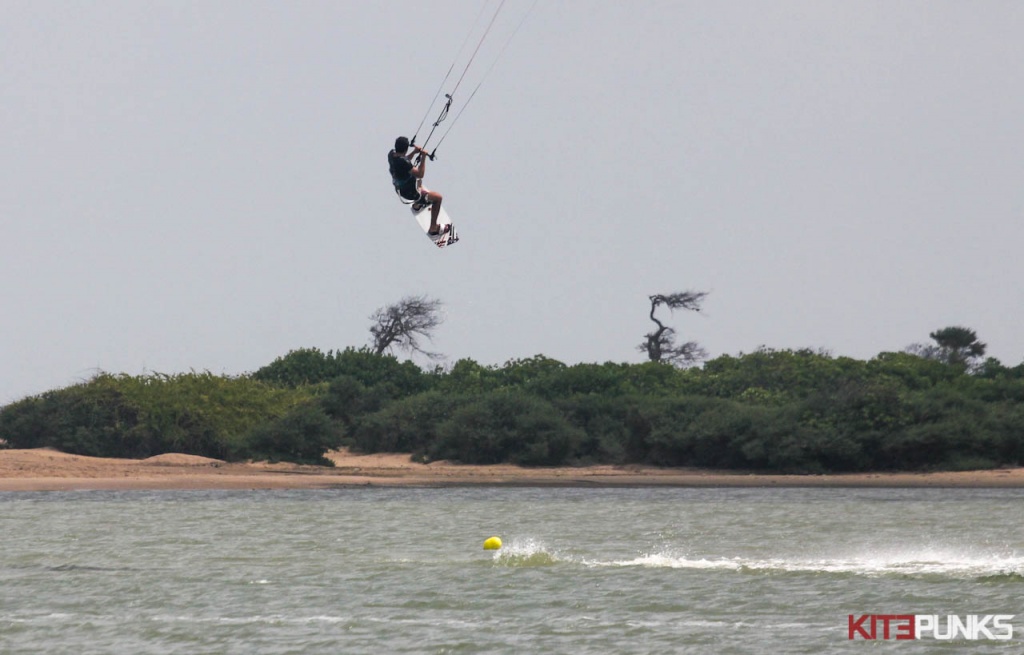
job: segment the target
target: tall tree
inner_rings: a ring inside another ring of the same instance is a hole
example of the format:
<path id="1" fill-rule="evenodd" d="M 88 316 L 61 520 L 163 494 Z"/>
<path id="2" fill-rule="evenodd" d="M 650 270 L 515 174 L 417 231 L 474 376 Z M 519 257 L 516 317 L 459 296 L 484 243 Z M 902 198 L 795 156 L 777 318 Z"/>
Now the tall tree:
<path id="1" fill-rule="evenodd" d="M 960 365 L 973 370 L 986 352 L 987 345 L 978 340 L 976 332 L 968 328 L 957 326 L 951 326 L 929 333 L 930 338 L 936 343 L 932 344 L 913 344 L 904 349 L 908 352 L 924 358 L 943 362 L 949 364 Z"/>
<path id="2" fill-rule="evenodd" d="M 987 345 L 978 340 L 976 332 L 968 328 L 956 326 L 951 326 L 933 332 L 928 335 L 936 342 L 942 360 L 952 364 L 972 365 L 980 358 L 984 356 Z"/>
<path id="3" fill-rule="evenodd" d="M 686 291 L 669 294 L 657 294 L 649 296 L 651 307 L 649 316 L 651 321 L 655 323 L 656 329 L 645 335 L 645 340 L 638 345 L 638 350 L 647 354 L 650 361 L 671 363 L 676 366 L 683 367 L 694 365 L 707 357 L 707 352 L 695 342 L 687 342 L 677 346 L 675 342 L 676 333 L 674 329 L 661 322 L 655 315 L 657 309 L 664 304 L 673 313 L 677 308 L 699 312 L 704 298 L 709 294 L 705 292 Z"/>
<path id="4" fill-rule="evenodd" d="M 378 355 L 392 351 L 396 348 L 410 352 L 418 352 L 432 359 L 439 359 L 441 355 L 423 349 L 420 339 L 431 340 L 435 329 L 444 321 L 441 315 L 442 301 L 424 296 L 407 296 L 396 303 L 376 310 L 370 318 L 373 323 L 369 330 L 372 336 L 372 349 Z"/>

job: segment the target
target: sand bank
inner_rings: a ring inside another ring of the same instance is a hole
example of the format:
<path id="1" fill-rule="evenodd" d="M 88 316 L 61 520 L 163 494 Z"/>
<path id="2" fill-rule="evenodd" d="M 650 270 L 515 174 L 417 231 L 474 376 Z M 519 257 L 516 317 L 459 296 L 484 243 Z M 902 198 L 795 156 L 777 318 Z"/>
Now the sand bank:
<path id="1" fill-rule="evenodd" d="M 661 468 L 641 466 L 611 466 L 528 468 L 506 465 L 482 466 L 459 465 L 446 462 L 416 463 L 406 454 L 356 455 L 343 450 L 328 454 L 336 467 L 303 466 L 285 463 L 232 463 L 184 454 L 167 454 L 141 460 L 97 458 L 67 454 L 49 449 L 17 450 L 0 450 L 0 491 L 168 489 L 288 489 L 375 485 L 380 486 L 576 486 L 783 487 L 953 487 L 976 488 L 1024 487 L 1024 468 L 942 473 L 883 473 L 828 475 L 765 475 L 684 468 Z"/>

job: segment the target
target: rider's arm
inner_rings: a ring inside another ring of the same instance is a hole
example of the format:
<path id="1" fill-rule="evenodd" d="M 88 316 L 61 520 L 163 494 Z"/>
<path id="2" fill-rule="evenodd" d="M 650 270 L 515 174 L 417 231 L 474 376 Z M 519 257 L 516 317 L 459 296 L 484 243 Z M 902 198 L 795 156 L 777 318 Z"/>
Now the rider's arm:
<path id="1" fill-rule="evenodd" d="M 414 146 L 415 150 L 419 155 L 419 160 L 416 166 L 415 165 L 410 174 L 414 177 L 420 179 L 424 177 L 425 171 L 426 161 L 428 157 L 426 151 L 418 146 Z"/>

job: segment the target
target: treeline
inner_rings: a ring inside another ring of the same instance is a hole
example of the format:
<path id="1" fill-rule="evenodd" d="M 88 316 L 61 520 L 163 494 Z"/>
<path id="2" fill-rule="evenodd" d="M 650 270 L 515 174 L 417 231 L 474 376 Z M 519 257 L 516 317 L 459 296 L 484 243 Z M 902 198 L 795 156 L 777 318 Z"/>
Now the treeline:
<path id="1" fill-rule="evenodd" d="M 224 377 L 201 372 L 169 376 L 160 374 L 137 376 L 101 374 L 84 383 L 21 400 L 0 409 L 0 436 L 8 448 L 52 447 L 70 453 L 102 457 L 142 458 L 169 452 L 180 452 L 229 460 L 272 459 L 321 463 L 323 453 L 337 443 L 325 437 L 333 426 L 319 411 L 310 391 L 266 384 L 248 377 Z M 291 434 L 287 443 L 280 443 L 271 429 L 278 420 L 294 422 L 303 418 L 323 423 L 320 428 Z M 301 438 L 307 433 L 314 441 Z"/>
<path id="2" fill-rule="evenodd" d="M 708 360 L 702 368 L 679 369 L 660 363 L 569 365 L 541 356 L 493 367 L 462 359 L 447 369 L 423 370 L 411 362 L 353 349 L 327 352 L 296 350 L 247 376 L 225 377 L 202 374 L 131 376 L 101 375 L 86 383 L 28 398 L 0 409 L 0 436 L 8 447 L 27 448 L 49 446 L 69 452 L 100 456 L 141 457 L 174 451 L 234 460 L 249 458 L 324 463 L 324 452 L 345 445 L 362 452 L 409 452 L 424 461 L 443 459 L 482 464 L 508 462 L 531 466 L 604 463 L 710 467 L 775 472 L 972 469 L 1024 464 L 1024 364 L 1009 368 L 992 359 L 973 369 L 904 353 L 883 353 L 867 362 L 813 351 L 766 350 Z"/>

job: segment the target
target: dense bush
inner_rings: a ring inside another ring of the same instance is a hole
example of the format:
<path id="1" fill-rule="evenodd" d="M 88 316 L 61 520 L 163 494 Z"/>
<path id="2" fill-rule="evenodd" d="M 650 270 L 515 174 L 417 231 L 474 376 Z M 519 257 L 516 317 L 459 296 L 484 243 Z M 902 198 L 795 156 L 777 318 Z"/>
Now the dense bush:
<path id="1" fill-rule="evenodd" d="M 430 446 L 428 454 L 431 459 L 446 459 L 471 464 L 493 464 L 505 462 L 533 466 L 564 464 L 573 454 L 583 436 L 582 432 L 573 426 L 550 403 L 530 395 L 513 391 L 498 391 L 484 394 L 458 408 L 445 420 L 437 425 L 437 440 Z"/>
<path id="2" fill-rule="evenodd" d="M 556 399 L 556 406 L 569 422 L 580 430 L 582 436 L 578 445 L 575 459 L 580 463 L 603 463 L 620 464 L 630 461 L 639 461 L 647 451 L 642 443 L 631 449 L 638 414 L 635 399 L 620 396 L 612 397 L 587 394 Z M 638 438 L 642 441 L 646 436 L 642 434 Z"/>
<path id="3" fill-rule="evenodd" d="M 100 375 L 89 382 L 18 401 L 0 409 L 0 438 L 9 447 L 52 447 L 81 454 L 142 457 L 172 450 L 229 459 L 252 457 L 319 462 L 326 451 L 344 444 L 365 452 L 410 452 L 423 459 L 449 459 L 469 463 L 511 462 L 528 465 L 624 463 L 796 472 L 953 469 L 1024 464 L 1024 364 L 1011 368 L 991 359 L 972 369 L 904 353 L 883 353 L 867 362 L 808 350 L 768 350 L 710 360 L 701 368 L 679 369 L 656 363 L 566 365 L 543 355 L 487 367 L 465 358 L 448 368 L 426 372 L 410 362 L 351 348 L 341 351 L 295 350 L 249 376 L 232 378 L 201 374 L 139 377 Z"/>
<path id="4" fill-rule="evenodd" d="M 339 425 L 330 419 L 319 406 L 310 404 L 301 406 L 283 416 L 258 425 L 248 434 L 244 442 L 247 456 L 252 459 L 273 461 L 282 460 L 300 463 L 333 466 L 333 462 L 325 458 L 325 452 L 340 447 L 342 433 Z"/>
<path id="5" fill-rule="evenodd" d="M 85 383 L 31 397 L 7 406 L 0 413 L 0 435 L 11 448 L 51 447 L 75 454 L 110 457 L 145 457 L 168 452 L 181 452 L 226 459 L 238 459 L 246 456 L 250 448 L 243 440 L 255 427 L 284 415 L 300 403 L 311 398 L 309 390 L 292 390 L 266 385 L 247 377 L 231 378 L 204 373 L 191 373 L 178 375 L 117 376 L 102 374 Z"/>
<path id="6" fill-rule="evenodd" d="M 252 376 L 254 380 L 292 387 L 328 382 L 340 376 L 349 376 L 367 387 L 384 386 L 389 388 L 392 396 L 404 396 L 428 390 L 432 379 L 411 361 L 399 362 L 393 355 L 377 355 L 365 348 L 323 352 L 313 348 L 295 350 L 256 371 Z"/>
<path id="7" fill-rule="evenodd" d="M 437 440 L 437 426 L 448 419 L 459 403 L 459 398 L 435 392 L 426 392 L 387 404 L 384 408 L 364 416 L 354 427 L 350 442 L 355 449 L 364 452 L 401 452 L 424 456 L 429 446 Z"/>
<path id="8" fill-rule="evenodd" d="M 7 406 L 0 413 L 0 434 L 10 448 L 27 448 L 52 447 L 66 452 L 104 457 L 143 457 L 152 454 L 151 436 L 140 427 L 140 408 L 123 391 L 118 379 L 108 375 L 100 375 L 91 382 L 25 399 Z"/>

